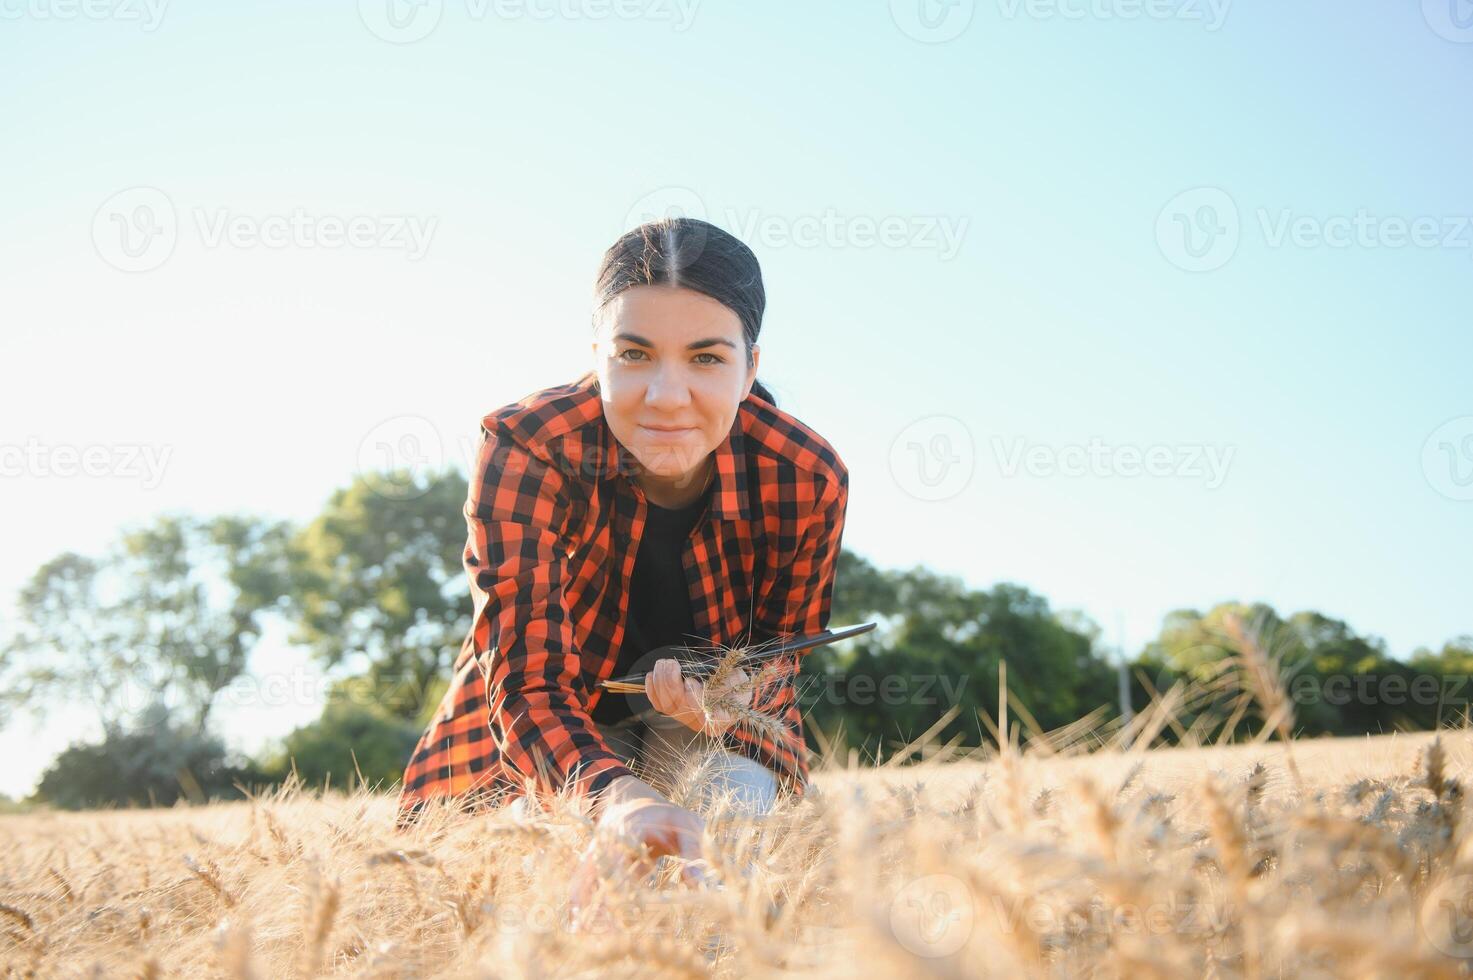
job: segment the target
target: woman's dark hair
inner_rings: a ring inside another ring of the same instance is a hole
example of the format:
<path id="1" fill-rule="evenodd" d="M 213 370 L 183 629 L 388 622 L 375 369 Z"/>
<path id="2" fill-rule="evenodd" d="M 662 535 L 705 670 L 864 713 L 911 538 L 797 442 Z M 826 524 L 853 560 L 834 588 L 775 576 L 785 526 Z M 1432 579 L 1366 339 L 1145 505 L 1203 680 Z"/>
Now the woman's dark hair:
<path id="1" fill-rule="evenodd" d="M 734 236 L 704 220 L 686 217 L 667 217 L 643 224 L 622 235 L 604 254 L 594 289 L 594 322 L 596 326 L 599 311 L 626 289 L 642 285 L 682 286 L 703 293 L 731 309 L 740 319 L 744 335 L 747 366 L 752 365 L 752 345 L 757 341 L 767 300 L 758 261 L 751 249 Z M 751 393 L 776 405 L 775 398 L 759 380 L 754 380 Z"/>

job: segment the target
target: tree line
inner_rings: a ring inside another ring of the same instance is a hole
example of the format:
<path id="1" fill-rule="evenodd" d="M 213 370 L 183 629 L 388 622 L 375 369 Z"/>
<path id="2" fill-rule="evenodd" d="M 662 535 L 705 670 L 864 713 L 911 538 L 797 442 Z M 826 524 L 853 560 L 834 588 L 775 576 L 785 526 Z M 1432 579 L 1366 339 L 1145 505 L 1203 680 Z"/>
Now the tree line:
<path id="1" fill-rule="evenodd" d="M 463 568 L 465 476 L 451 469 L 437 473 L 368 475 L 333 493 L 321 512 L 305 525 L 238 515 L 209 518 L 170 512 L 120 534 L 99 556 L 63 553 L 41 566 L 16 596 L 14 620 L 0 636 L 0 725 L 64 702 L 92 712 L 104 735 L 72 744 L 51 764 L 29 802 L 76 808 L 110 805 L 159 805 L 237 796 L 241 789 L 298 777 L 310 785 L 392 787 L 448 684 L 451 665 L 471 621 Z M 878 630 L 805 656 L 798 681 L 810 746 L 833 750 L 835 741 L 871 760 L 883 759 L 924 731 L 950 745 L 983 746 L 999 702 L 1000 667 L 1005 663 L 1009 700 L 1036 736 L 1087 718 L 1106 731 L 1170 692 L 1179 692 L 1154 744 L 1242 739 L 1276 722 L 1243 695 L 1244 682 L 1273 681 L 1283 693 L 1296 738 L 1431 729 L 1467 721 L 1473 635 L 1395 658 L 1381 640 L 1315 611 L 1281 614 L 1265 604 L 1232 602 L 1168 614 L 1156 639 L 1129 656 L 1104 646 L 1098 626 L 1078 613 L 1053 610 L 1045 598 L 1011 582 L 979 590 L 925 568 L 883 569 L 846 549 L 839 560 L 831 620 L 834 626 L 876 620 Z M 232 755 L 218 734 L 217 709 L 224 700 L 260 681 L 249 666 L 267 633 L 282 637 L 330 678 L 319 716 L 254 759 Z"/>

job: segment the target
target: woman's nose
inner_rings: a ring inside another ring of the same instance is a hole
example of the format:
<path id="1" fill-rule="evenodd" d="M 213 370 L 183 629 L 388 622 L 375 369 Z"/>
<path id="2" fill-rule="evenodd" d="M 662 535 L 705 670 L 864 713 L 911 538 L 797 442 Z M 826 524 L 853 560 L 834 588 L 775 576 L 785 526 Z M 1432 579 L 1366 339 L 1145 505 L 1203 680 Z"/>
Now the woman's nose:
<path id="1" fill-rule="evenodd" d="M 675 372 L 668 370 L 661 370 L 648 384 L 646 392 L 646 403 L 655 406 L 679 406 L 689 401 L 689 389 L 684 379 Z"/>

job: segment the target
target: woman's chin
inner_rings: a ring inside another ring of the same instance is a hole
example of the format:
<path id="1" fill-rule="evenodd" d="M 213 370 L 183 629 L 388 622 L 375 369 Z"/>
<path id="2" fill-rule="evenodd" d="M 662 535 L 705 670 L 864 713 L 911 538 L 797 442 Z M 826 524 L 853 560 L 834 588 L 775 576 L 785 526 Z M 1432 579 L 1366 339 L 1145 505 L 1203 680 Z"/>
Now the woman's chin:
<path id="1" fill-rule="evenodd" d="M 699 465 L 706 454 L 689 452 L 673 453 L 667 450 L 646 451 L 638 457 L 646 473 L 661 479 L 674 479 L 694 471 Z"/>
<path id="2" fill-rule="evenodd" d="M 700 470 L 700 459 L 686 461 L 684 457 L 674 458 L 667 454 L 652 454 L 639 460 L 639 466 L 644 467 L 645 475 L 653 477 L 661 482 L 680 484 L 682 479 L 688 479 Z"/>
<path id="3" fill-rule="evenodd" d="M 644 473 L 647 477 L 664 482 L 676 481 L 686 472 L 677 468 L 663 467 L 647 467 L 644 468 Z"/>

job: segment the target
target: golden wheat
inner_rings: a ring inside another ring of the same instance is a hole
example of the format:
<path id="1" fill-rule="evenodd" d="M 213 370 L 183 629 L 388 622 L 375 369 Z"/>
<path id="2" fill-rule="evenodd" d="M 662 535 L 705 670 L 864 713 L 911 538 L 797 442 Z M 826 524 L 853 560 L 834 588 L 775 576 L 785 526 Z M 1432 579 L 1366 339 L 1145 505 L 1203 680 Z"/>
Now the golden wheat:
<path id="1" fill-rule="evenodd" d="M 996 743 L 982 752 L 917 754 L 916 739 L 896 746 L 887 763 L 868 766 L 836 740 L 814 762 L 810 791 L 759 820 L 745 820 L 728 794 L 700 792 L 709 782 L 697 759 L 675 779 L 674 795 L 709 815 L 702 853 L 709 884 L 692 889 L 667 872 L 634 877 L 612 860 L 596 894 L 597 915 L 570 917 L 568 883 L 594 832 L 586 805 L 560 794 L 533 794 L 525 804 L 476 813 L 451 805 L 429 809 L 416 827 L 396 832 L 392 793 L 310 791 L 294 780 L 244 802 L 172 809 L 18 815 L 0 818 L 10 848 L 0 874 L 0 962 L 18 976 L 431 977 L 850 975 L 1170 977 L 1453 977 L 1473 962 L 1473 842 L 1463 789 L 1473 757 L 1473 736 L 1466 730 L 1296 742 L 1271 639 L 1238 626 L 1237 672 L 1248 697 L 1215 725 L 1255 717 L 1278 741 L 1211 745 L 1210 727 L 1172 728 L 1173 706 L 1204 704 L 1197 689 L 1173 687 L 1132 720 L 1042 732 L 1001 681 L 997 715 L 978 719 Z M 1196 748 L 1152 748 L 1167 730 L 1202 737 Z M 791 666 L 760 665 L 770 679 Z"/>

